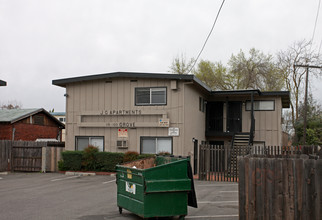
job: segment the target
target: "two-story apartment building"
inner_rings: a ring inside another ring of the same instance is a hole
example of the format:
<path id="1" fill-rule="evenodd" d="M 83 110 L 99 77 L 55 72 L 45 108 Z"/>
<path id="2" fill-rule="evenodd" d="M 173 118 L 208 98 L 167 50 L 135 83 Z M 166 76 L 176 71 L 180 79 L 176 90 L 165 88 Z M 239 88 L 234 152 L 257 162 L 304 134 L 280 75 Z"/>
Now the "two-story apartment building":
<path id="1" fill-rule="evenodd" d="M 113 73 L 101 74 L 54 80 L 52 84 L 66 88 L 66 150 L 82 150 L 90 144 L 98 146 L 101 151 L 136 151 L 140 153 L 152 153 L 167 152 L 177 155 L 195 155 L 199 142 L 206 141 L 216 144 L 230 144 L 238 133 L 248 134 L 247 143 L 255 143 L 269 145 L 282 145 L 282 108 L 289 107 L 289 92 L 282 91 L 276 92 L 262 92 L 258 90 L 213 91 L 206 85 L 193 75 L 162 74 L 123 72 L 115 72 Z"/>

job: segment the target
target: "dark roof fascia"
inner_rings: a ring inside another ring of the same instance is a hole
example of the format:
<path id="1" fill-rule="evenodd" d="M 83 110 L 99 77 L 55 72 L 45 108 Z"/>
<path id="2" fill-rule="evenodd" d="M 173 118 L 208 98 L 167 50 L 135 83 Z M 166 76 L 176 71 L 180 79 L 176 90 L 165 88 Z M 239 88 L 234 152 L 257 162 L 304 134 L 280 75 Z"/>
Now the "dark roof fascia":
<path id="1" fill-rule="evenodd" d="M 259 90 L 257 89 L 255 90 L 227 90 L 215 91 L 211 91 L 211 94 L 214 95 L 245 95 L 249 94 L 256 93 L 260 95 L 263 93 Z"/>
<path id="2" fill-rule="evenodd" d="M 48 116 L 52 119 L 58 124 L 59 124 L 60 127 L 65 128 L 65 125 L 56 118 L 53 116 L 48 112 L 45 109 L 41 108 L 40 109 L 36 109 L 36 110 L 27 114 L 26 114 L 14 119 L 15 120 L 10 121 L 11 125 L 12 124 L 23 119 L 36 114 L 42 112 Z"/>
<path id="3" fill-rule="evenodd" d="M 226 91 L 212 91 L 211 94 L 215 96 L 216 95 L 247 95 L 252 93 L 256 93 L 260 96 L 277 96 L 281 97 L 282 101 L 282 107 L 285 108 L 289 108 L 290 104 L 290 92 L 288 91 L 272 91 L 262 92 L 259 90 L 228 90 Z"/>
<path id="4" fill-rule="evenodd" d="M 95 80 L 107 79 L 116 78 L 140 78 L 159 79 L 163 79 L 184 80 L 188 80 L 193 81 L 198 84 L 203 88 L 210 92 L 212 90 L 202 82 L 196 77 L 194 75 L 182 74 L 157 73 L 151 73 L 129 72 L 111 72 L 113 73 L 109 73 L 90 75 L 86 76 L 76 77 L 61 79 L 54 80 L 53 79 L 52 84 L 57 86 L 66 87 L 67 84 Z"/>
<path id="5" fill-rule="evenodd" d="M 0 80 L 0 86 L 7 86 L 7 82 L 2 80 Z"/>
<path id="6" fill-rule="evenodd" d="M 282 107 L 285 108 L 289 108 L 290 106 L 290 92 L 288 91 L 271 91 L 267 92 L 262 92 L 262 95 L 265 96 L 280 96 L 282 100 Z"/>

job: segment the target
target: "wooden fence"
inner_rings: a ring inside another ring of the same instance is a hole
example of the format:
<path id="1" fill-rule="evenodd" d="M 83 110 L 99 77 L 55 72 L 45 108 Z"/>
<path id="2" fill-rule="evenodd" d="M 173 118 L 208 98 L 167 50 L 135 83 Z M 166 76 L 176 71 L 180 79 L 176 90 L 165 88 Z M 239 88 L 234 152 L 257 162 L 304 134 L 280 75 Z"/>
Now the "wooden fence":
<path id="1" fill-rule="evenodd" d="M 221 181 L 238 182 L 238 177 L 239 167 L 237 161 L 237 156 L 254 155 L 264 155 L 271 156 L 284 155 L 289 156 L 301 154 L 306 154 L 311 156 L 316 155 L 319 150 L 317 146 L 289 146 L 285 147 L 277 146 L 243 146 L 231 148 L 231 146 L 215 145 L 200 145 L 199 150 L 199 180 L 216 181 Z"/>
<path id="2" fill-rule="evenodd" d="M 241 156 L 238 158 L 239 170 L 239 219 L 322 219 L 321 209 L 322 211 L 322 159 L 309 159 L 309 156 L 303 155 L 280 155 L 270 156 L 272 155 L 262 156 L 255 155 Z"/>
<path id="3" fill-rule="evenodd" d="M 20 141 L 14 141 L 0 140 L 0 171 L 29 171 L 40 172 L 38 171 L 47 172 L 54 172 L 58 171 L 58 162 L 60 159 L 61 152 L 64 150 L 64 142 L 42 142 Z"/>

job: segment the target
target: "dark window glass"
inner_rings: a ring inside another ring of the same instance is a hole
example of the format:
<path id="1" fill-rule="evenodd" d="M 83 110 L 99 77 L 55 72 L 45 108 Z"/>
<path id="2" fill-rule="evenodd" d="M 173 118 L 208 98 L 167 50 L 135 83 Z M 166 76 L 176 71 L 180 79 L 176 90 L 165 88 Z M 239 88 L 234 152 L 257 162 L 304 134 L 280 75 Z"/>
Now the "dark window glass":
<path id="1" fill-rule="evenodd" d="M 136 101 L 136 105 L 165 105 L 166 103 L 166 88 L 136 88 L 135 93 Z"/>

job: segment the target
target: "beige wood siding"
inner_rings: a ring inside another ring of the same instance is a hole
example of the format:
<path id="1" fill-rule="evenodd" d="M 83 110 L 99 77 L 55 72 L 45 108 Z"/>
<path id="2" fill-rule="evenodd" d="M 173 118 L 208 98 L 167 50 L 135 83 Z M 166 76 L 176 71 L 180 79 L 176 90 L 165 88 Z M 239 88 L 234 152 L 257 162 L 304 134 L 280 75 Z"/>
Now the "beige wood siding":
<path id="1" fill-rule="evenodd" d="M 281 119 L 282 105 L 280 97 L 259 97 L 254 100 L 273 100 L 275 103 L 275 111 L 254 111 L 255 123 L 255 132 L 254 141 L 265 141 L 266 146 L 278 145 L 282 145 L 282 136 Z M 249 132 L 250 128 L 251 118 L 251 111 L 246 111 L 245 107 L 245 103 L 243 103 L 242 112 L 242 121 L 243 119 L 242 128 L 242 132 Z"/>
<path id="2" fill-rule="evenodd" d="M 68 132 L 66 136 L 66 148 L 69 150 L 75 150 L 75 136 L 104 136 L 104 147 L 105 151 L 126 151 L 128 150 L 140 152 L 140 137 L 152 136 L 155 137 L 168 137 L 168 128 L 152 126 L 128 128 L 128 149 L 118 149 L 116 145 L 116 141 L 123 138 L 118 138 L 118 127 L 101 127 L 97 125 L 102 123 L 125 122 L 134 122 L 138 124 L 156 124 L 160 118 L 164 117 L 170 119 L 170 127 L 178 127 L 180 132 L 180 137 L 173 137 L 173 153 L 185 155 L 183 136 L 184 132 L 183 121 L 184 120 L 183 109 L 184 102 L 183 95 L 183 83 L 177 83 L 177 89 L 171 89 L 171 80 L 141 79 L 117 78 L 115 79 L 102 81 L 92 81 L 69 84 L 66 88 L 68 96 L 66 99 L 67 112 L 66 113 L 67 120 L 66 125 Z M 167 87 L 167 105 L 155 106 L 135 106 L 135 88 L 140 87 Z M 100 115 L 97 113 L 106 110 L 141 110 L 142 114 L 136 115 Z M 145 112 L 159 112 L 164 112 L 164 114 L 143 114 Z M 79 125 L 87 123 L 98 124 L 91 126 L 81 126 Z M 93 115 L 87 115 L 85 114 L 93 111 Z"/>

